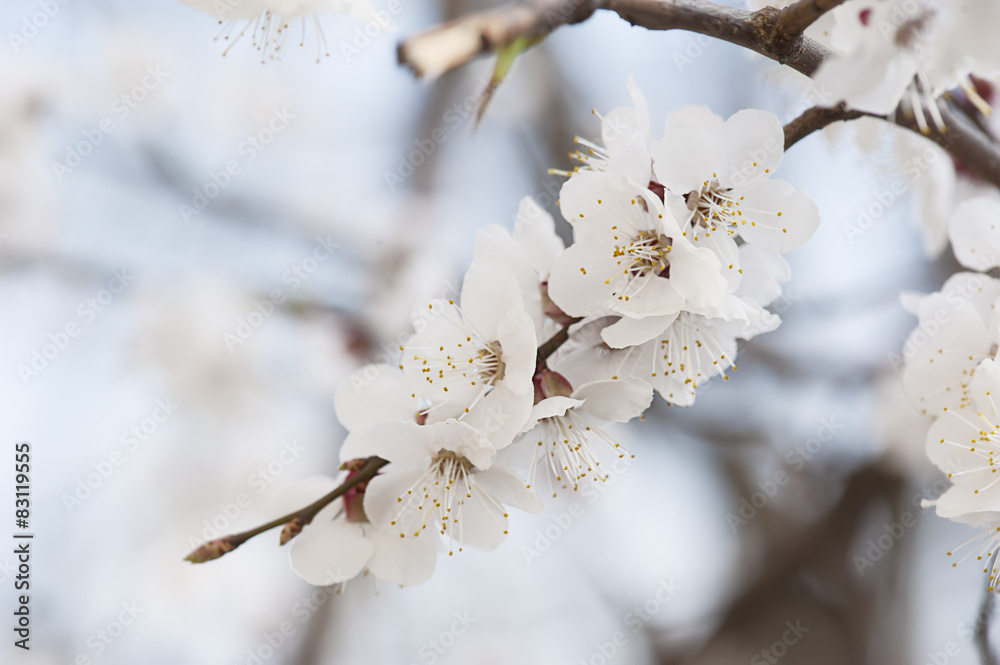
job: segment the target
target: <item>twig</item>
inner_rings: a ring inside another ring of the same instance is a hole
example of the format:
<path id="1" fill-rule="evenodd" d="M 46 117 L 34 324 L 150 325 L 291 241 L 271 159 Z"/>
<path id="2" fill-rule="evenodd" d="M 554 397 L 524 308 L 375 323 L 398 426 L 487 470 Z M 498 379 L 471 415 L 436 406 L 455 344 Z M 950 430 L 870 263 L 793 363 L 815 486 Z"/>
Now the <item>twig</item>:
<path id="1" fill-rule="evenodd" d="M 548 340 L 538 347 L 537 356 L 537 363 L 540 367 L 544 367 L 546 360 L 564 343 L 568 340 L 570 327 L 582 320 L 582 316 L 571 319 L 563 326 L 561 330 L 548 339 Z"/>
<path id="2" fill-rule="evenodd" d="M 834 107 L 815 106 L 806 110 L 797 118 L 785 125 L 784 130 L 785 142 L 784 147 L 786 151 L 796 143 L 805 138 L 814 132 L 822 129 L 835 122 L 852 120 L 865 116 L 885 118 L 857 110 L 849 109 L 842 103 Z"/>
<path id="3" fill-rule="evenodd" d="M 434 77 L 508 44 L 520 37 L 541 38 L 561 26 L 585 20 L 598 9 L 612 10 L 631 24 L 655 30 L 679 29 L 714 37 L 754 51 L 810 77 L 832 53 L 818 42 L 802 35 L 792 38 L 794 27 L 805 21 L 808 5 L 813 13 L 821 8 L 834 6 L 834 0 L 813 0 L 781 10 L 769 7 L 753 12 L 729 7 L 706 0 L 536 0 L 531 3 L 516 3 L 478 14 L 469 15 L 431 29 L 401 44 L 398 50 L 399 61 L 420 76 Z M 911 112 L 898 111 L 888 119 L 897 125 L 920 133 L 941 145 L 966 167 L 1000 188 L 1000 148 L 971 122 L 949 108 L 941 108 L 946 128 L 922 131 Z"/>
<path id="4" fill-rule="evenodd" d="M 396 51 L 399 63 L 408 67 L 419 77 L 432 79 L 466 64 L 478 56 L 493 52 L 519 38 L 542 38 L 561 25 L 572 24 L 589 18 L 599 4 L 594 0 L 540 0 L 533 3 L 517 3 L 481 13 L 464 16 L 435 27 L 401 43 Z"/>
<path id="5" fill-rule="evenodd" d="M 542 38 L 561 26 L 580 22 L 588 18 L 599 8 L 614 11 L 631 24 L 655 30 L 679 29 L 711 36 L 750 49 L 809 75 L 831 54 L 825 47 L 808 38 L 790 41 L 778 33 L 776 24 L 781 11 L 770 7 L 754 12 L 729 7 L 705 0 L 535 0 L 531 3 L 518 2 L 481 13 L 471 14 L 432 28 L 400 44 L 397 52 L 400 63 L 411 68 L 417 75 L 432 78 L 466 64 L 477 57 L 490 53 L 520 37 Z"/>
<path id="6" fill-rule="evenodd" d="M 184 559 L 195 563 L 201 563 L 219 558 L 235 549 L 251 538 L 272 529 L 285 524 L 297 526 L 296 534 L 315 517 L 317 513 L 330 503 L 357 485 L 374 477 L 379 469 L 389 463 L 387 460 L 374 456 L 368 458 L 356 473 L 352 474 L 344 483 L 308 506 L 283 516 L 250 530 L 216 539 L 200 546 Z M 288 541 L 283 536 L 281 545 Z"/>
<path id="7" fill-rule="evenodd" d="M 937 104 L 945 125 L 945 129 L 939 129 L 931 123 L 926 132 L 922 132 L 912 113 L 898 115 L 892 120 L 895 124 L 921 134 L 932 140 L 947 151 L 960 163 L 997 187 L 1000 187 L 1000 148 L 969 119 L 964 115 L 954 111 L 944 100 L 938 100 Z"/>
<path id="8" fill-rule="evenodd" d="M 842 4 L 846 0 L 800 0 L 781 11 L 776 22 L 776 30 L 786 39 L 794 39 L 800 36 L 817 20 L 825 13 Z"/>

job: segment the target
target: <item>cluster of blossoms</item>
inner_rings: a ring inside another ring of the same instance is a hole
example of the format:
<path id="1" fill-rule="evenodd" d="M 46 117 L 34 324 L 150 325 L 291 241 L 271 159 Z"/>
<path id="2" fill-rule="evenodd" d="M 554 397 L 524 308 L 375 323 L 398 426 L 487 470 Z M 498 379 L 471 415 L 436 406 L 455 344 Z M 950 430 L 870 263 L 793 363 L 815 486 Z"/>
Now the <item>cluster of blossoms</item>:
<path id="1" fill-rule="evenodd" d="M 523 200 L 512 232 L 494 224 L 479 231 L 458 299 L 419 302 L 413 314 L 414 334 L 400 346 L 398 363 L 363 366 L 337 391 L 334 407 L 348 435 L 341 449 L 342 478 L 317 477 L 295 484 L 276 500 L 276 507 L 324 506 L 303 523 L 287 522 L 292 567 L 316 586 L 343 583 L 365 572 L 389 582 L 408 586 L 430 578 L 440 552 L 498 548 L 508 532 L 509 508 L 538 513 L 544 507 L 539 496 L 605 480 L 601 459 L 629 454 L 600 427 L 641 417 L 657 394 L 670 405 L 690 407 L 703 383 L 734 369 L 738 342 L 775 329 L 781 320 L 766 308 L 779 297 L 790 272 L 782 256 L 807 241 L 819 225 L 819 211 L 807 194 L 772 176 L 782 160 L 785 136 L 777 117 L 751 109 L 723 119 L 704 107 L 684 107 L 667 118 L 662 135 L 654 134 L 645 100 L 631 81 L 632 108 L 615 109 L 601 118 L 600 141 L 580 139 L 560 194 L 559 209 L 573 231 L 573 243 L 566 248 L 551 217 L 531 198 Z M 950 164 L 936 186 L 922 188 L 927 219 L 940 207 L 939 222 L 928 223 L 928 247 L 938 253 L 949 239 L 958 261 L 973 272 L 956 273 L 935 295 L 904 294 L 903 304 L 920 319 L 904 348 L 903 392 L 920 413 L 931 417 L 926 442 L 928 456 L 954 483 L 932 503 L 940 516 L 982 528 L 962 549 L 983 561 L 1000 549 L 1000 311 L 1000 280 L 985 273 L 1000 269 L 1000 195 L 957 187 L 962 164 Z M 922 133 L 948 132 L 940 104 L 942 94 L 987 135 L 999 133 L 989 120 L 1000 58 L 993 34 L 1000 17 L 997 0 L 847 0 L 826 13 L 805 32 L 831 51 L 811 77 L 825 102 L 880 116 L 911 115 Z M 321 48 L 324 44 L 316 12 L 351 12 L 365 19 L 380 18 L 364 0 L 183 0 L 225 22 L 221 36 L 236 41 L 247 34 L 266 57 L 279 57 L 289 39 L 291 20 L 312 18 Z M 222 538 L 196 551 L 193 560 L 213 558 L 241 543 Z M 1000 582 L 999 556 L 984 569 L 994 587 Z M 791 5 L 792 0 L 747 0 L 752 8 Z M 916 150 L 902 140 L 901 152 Z"/>
<path id="2" fill-rule="evenodd" d="M 992 112 L 1000 82 L 1000 51 L 990 33 L 1000 20 L 1000 3 L 989 0 L 849 0 L 822 15 L 805 33 L 835 54 L 822 63 L 811 79 L 790 78 L 802 99 L 823 106 L 835 106 L 839 101 L 856 110 L 897 119 L 911 116 L 925 135 L 932 127 L 944 136 L 943 145 L 951 145 L 959 130 L 945 122 L 941 109 L 944 104 L 968 118 L 992 141 L 1000 139 L 998 116 Z M 918 209 L 914 219 L 920 229 L 928 255 L 940 256 L 948 246 L 948 223 L 956 207 L 972 197 L 997 195 L 996 189 L 938 145 L 931 144 L 916 134 L 871 117 L 853 122 L 857 147 L 867 154 L 880 146 L 894 155 L 886 167 L 914 192 Z M 852 243 L 873 221 L 863 210 L 858 222 L 844 228 Z M 786 9 L 794 0 L 748 0 L 749 7 L 757 11 L 768 5 Z M 830 136 L 842 133 L 839 125 L 826 128 Z"/>
<path id="3" fill-rule="evenodd" d="M 982 272 L 961 272 L 952 276 L 938 293 L 922 296 L 904 293 L 903 304 L 920 319 L 902 350 L 907 363 L 902 376 L 904 392 L 913 406 L 933 420 L 926 435 L 926 448 L 929 459 L 952 480 L 952 487 L 931 503 L 939 516 L 982 528 L 974 537 L 959 547 L 963 560 L 973 555 L 979 560 L 989 559 L 1000 544 L 1000 476 L 996 475 L 1000 460 L 1000 368 L 997 364 L 1000 335 L 1000 281 Z M 949 235 L 956 257 L 964 267 L 978 271 L 993 271 L 1000 265 L 1000 200 L 975 197 L 959 206 L 949 224 Z M 995 562 L 983 569 L 990 575 L 991 588 L 1000 581 L 1000 567 Z"/>
<path id="4" fill-rule="evenodd" d="M 828 43 L 840 57 L 830 59 L 821 66 L 815 77 L 817 83 L 854 108 L 879 114 L 891 114 L 902 100 L 914 111 L 917 121 L 924 128 L 926 121 L 923 110 L 927 110 L 938 127 L 944 127 L 935 98 L 947 91 L 960 86 L 972 100 L 983 103 L 970 79 L 970 74 L 992 75 L 1000 71 L 1000 53 L 995 45 L 994 28 L 1000 19 L 1000 5 L 991 0 L 850 0 L 828 13 L 834 24 L 829 30 Z"/>
<path id="5" fill-rule="evenodd" d="M 989 108 L 978 92 L 970 75 L 990 77 L 1000 73 L 1000 51 L 995 44 L 995 27 L 1000 21 L 1000 5 L 993 0 L 848 0 L 824 15 L 805 32 L 836 54 L 823 63 L 813 77 L 818 87 L 833 97 L 832 102 L 843 101 L 853 108 L 880 115 L 892 114 L 901 102 L 912 111 L 921 128 L 927 129 L 926 112 L 940 129 L 944 127 L 935 99 L 943 93 L 959 87 L 984 113 Z M 792 0 L 762 2 L 749 0 L 750 7 L 757 9 L 764 5 L 788 6 Z"/>
<path id="6" fill-rule="evenodd" d="M 820 223 L 817 208 L 806 194 L 771 176 L 783 158 L 783 127 L 771 114 L 747 109 L 725 120 L 700 107 L 683 108 L 668 118 L 663 138 L 653 138 L 644 99 L 630 83 L 634 108 L 616 109 L 601 119 L 601 144 L 578 139 L 580 167 L 569 173 L 560 193 L 561 212 L 574 228 L 574 242 L 567 248 L 556 233 L 553 219 L 529 197 L 522 202 L 513 232 L 494 224 L 476 233 L 473 260 L 456 301 L 436 299 L 419 303 L 413 313 L 414 334 L 399 347 L 399 364 L 366 365 L 351 376 L 335 394 L 336 414 L 349 432 L 340 452 L 348 478 L 374 456 L 388 462 L 386 469 L 326 506 L 291 543 L 292 568 L 314 585 L 341 583 L 367 570 L 380 579 L 408 586 L 431 576 L 438 551 L 497 548 L 507 533 L 510 506 L 532 513 L 543 510 L 539 494 L 578 489 L 583 482 L 602 482 L 601 457 L 629 455 L 600 426 L 641 416 L 657 393 L 670 404 L 691 405 L 698 385 L 734 367 L 737 341 L 774 329 L 780 320 L 764 308 L 780 294 L 789 269 L 781 255 L 807 240 Z M 328 493 L 340 480 L 317 478 L 293 486 L 279 503 L 303 505 Z"/>

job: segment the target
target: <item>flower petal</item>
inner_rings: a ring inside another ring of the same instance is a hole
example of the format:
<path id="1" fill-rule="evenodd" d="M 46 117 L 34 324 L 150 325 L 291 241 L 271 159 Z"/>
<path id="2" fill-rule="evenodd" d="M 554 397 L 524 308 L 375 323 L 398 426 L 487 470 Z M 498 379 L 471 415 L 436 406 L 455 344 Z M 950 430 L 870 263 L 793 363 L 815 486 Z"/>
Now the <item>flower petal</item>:
<path id="1" fill-rule="evenodd" d="M 604 328 L 601 332 L 601 337 L 611 348 L 619 349 L 642 344 L 656 337 L 662 333 L 676 320 L 678 312 L 666 315 L 654 316 L 637 319 L 626 317 L 621 317 L 614 323 Z"/>
<path id="2" fill-rule="evenodd" d="M 503 382 L 492 390 L 475 405 L 463 419 L 463 423 L 470 427 L 475 428 L 489 445 L 488 449 L 478 450 L 466 450 L 465 454 L 478 468 L 488 468 L 493 452 L 508 446 L 522 430 L 531 413 L 533 398 L 533 391 L 519 395 L 510 391 Z"/>
<path id="3" fill-rule="evenodd" d="M 564 415 L 570 409 L 584 403 L 581 400 L 562 396 L 552 396 L 544 399 L 533 406 L 531 412 L 529 419 L 522 429 L 522 433 L 530 432 L 537 425 L 540 420 L 551 417 Z"/>
<path id="4" fill-rule="evenodd" d="M 536 361 L 537 345 L 534 323 L 524 310 L 510 310 L 498 324 L 496 340 L 500 345 L 504 368 L 503 385 L 516 394 L 525 394 L 532 391 L 532 378 Z"/>
<path id="5" fill-rule="evenodd" d="M 350 433 L 342 445 L 340 455 L 341 461 L 377 456 L 398 464 L 419 464 L 441 448 L 437 444 L 440 431 L 437 424 L 420 425 L 413 421 L 391 421 L 370 426 Z"/>
<path id="6" fill-rule="evenodd" d="M 745 220 L 740 226 L 740 235 L 763 250 L 787 253 L 804 244 L 813 234 L 819 226 L 820 218 L 818 207 L 804 191 L 796 189 L 786 182 L 778 180 L 767 180 L 746 189 L 742 195 L 746 198 L 741 202 Z"/>
<path id="7" fill-rule="evenodd" d="M 497 464 L 487 471 L 483 471 L 475 474 L 476 483 L 481 489 L 486 491 L 502 504 L 511 506 L 529 513 L 538 513 L 542 511 L 543 505 L 534 490 L 528 488 L 524 479 L 511 468 Z"/>
<path id="8" fill-rule="evenodd" d="M 371 364 L 363 367 L 351 374 L 336 392 L 334 399 L 335 412 L 343 427 L 351 431 L 381 422 L 399 420 L 414 420 L 418 411 L 418 402 L 404 374 L 395 367 L 385 364 Z"/>
<path id="9" fill-rule="evenodd" d="M 410 494 L 427 472 L 426 468 L 412 467 L 398 467 L 393 465 L 384 473 L 377 475 L 369 481 L 364 494 L 363 505 L 365 514 L 371 523 L 392 533 L 398 533 L 391 522 L 396 521 L 407 507 Z M 403 527 L 399 527 L 399 533 L 402 533 Z M 407 538 L 413 534 L 405 534 Z"/>
<path id="10" fill-rule="evenodd" d="M 523 310 L 524 306 L 518 282 L 513 270 L 499 255 L 489 254 L 475 258 L 466 274 L 463 284 L 461 298 L 463 320 L 472 326 L 486 342 L 497 340 L 497 329 L 504 316 L 512 310 Z"/>
<path id="11" fill-rule="evenodd" d="M 527 256 L 532 266 L 543 279 L 547 278 L 556 259 L 565 248 L 563 241 L 556 233 L 553 218 L 530 196 L 522 199 L 518 211 L 512 238 Z"/>
<path id="12" fill-rule="evenodd" d="M 326 586 L 346 581 L 355 577 L 362 571 L 372 555 L 375 545 L 364 537 L 360 525 L 347 522 L 345 518 L 341 517 L 331 521 L 314 522 L 306 526 L 303 530 L 292 542 L 289 552 L 289 557 L 293 570 L 309 583 L 318 586 Z"/>
<path id="13" fill-rule="evenodd" d="M 984 272 L 1000 265 L 1000 201 L 990 197 L 977 197 L 966 201 L 959 205 L 949 223 L 948 233 L 956 258 L 964 267 L 974 270 Z"/>
<path id="14" fill-rule="evenodd" d="M 367 565 L 369 571 L 379 579 L 404 586 L 419 584 L 430 578 L 434 571 L 441 540 L 434 534 L 425 533 L 418 537 L 399 538 L 397 533 L 371 527 L 367 536 L 374 545 L 374 552 Z"/>
<path id="15" fill-rule="evenodd" d="M 738 112 L 725 121 L 721 129 L 723 152 L 723 165 L 718 166 L 720 183 L 724 186 L 740 186 L 751 180 L 764 176 L 768 171 L 773 173 L 781 163 L 784 146 L 784 133 L 782 124 L 775 115 L 765 111 L 754 109 L 747 109 Z"/>
<path id="16" fill-rule="evenodd" d="M 580 409 L 604 421 L 626 422 L 641 415 L 650 406 L 653 396 L 652 387 L 645 381 L 635 377 L 626 377 L 618 380 L 597 381 L 582 385 L 573 394 L 573 398 L 585 400 Z"/>
<path id="17" fill-rule="evenodd" d="M 723 123 L 722 119 L 706 107 L 684 107 L 667 117 L 667 128 L 663 139 L 655 142 L 651 150 L 656 180 L 673 193 L 681 196 L 702 186 L 702 182 L 720 169 L 724 159 L 724 148 L 720 134 Z"/>

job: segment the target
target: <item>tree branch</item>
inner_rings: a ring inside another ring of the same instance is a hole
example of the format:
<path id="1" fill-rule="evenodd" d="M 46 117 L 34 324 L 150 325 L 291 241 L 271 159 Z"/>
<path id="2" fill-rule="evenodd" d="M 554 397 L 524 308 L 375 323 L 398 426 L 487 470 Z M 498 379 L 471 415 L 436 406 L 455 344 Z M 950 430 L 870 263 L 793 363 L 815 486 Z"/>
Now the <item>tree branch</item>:
<path id="1" fill-rule="evenodd" d="M 713 37 L 756 52 L 810 76 L 825 59 L 831 55 L 830 51 L 815 41 L 804 37 L 789 40 L 777 31 L 777 22 L 782 12 L 769 6 L 755 12 L 733 8 L 704 0 L 607 0 L 604 8 L 615 12 L 631 24 L 653 30 L 665 30 L 680 29 Z"/>
<path id="2" fill-rule="evenodd" d="M 484 12 L 461 17 L 430 29 L 403 42 L 396 48 L 399 63 L 411 69 L 417 76 L 432 79 L 466 64 L 477 57 L 493 52 L 519 38 L 542 38 L 559 26 L 583 21 L 590 16 L 599 5 L 599 0 L 538 0 L 531 3 L 515 3 Z"/>
<path id="3" fill-rule="evenodd" d="M 921 130 L 912 113 L 901 114 L 897 111 L 892 121 L 897 125 L 921 134 L 932 140 L 948 152 L 963 165 L 1000 189 L 1000 147 L 963 113 L 957 112 L 943 100 L 938 100 L 937 104 L 946 128 L 938 130 L 932 123 L 926 133 Z"/>
<path id="4" fill-rule="evenodd" d="M 184 559 L 193 563 L 201 563 L 221 557 L 238 547 L 248 540 L 278 526 L 286 524 L 297 526 L 287 540 L 284 531 L 282 535 L 282 545 L 297 534 L 327 505 L 357 485 L 374 477 L 379 469 L 390 462 L 374 455 L 368 458 L 359 469 L 339 486 L 308 506 L 247 531 L 223 537 L 203 544 Z"/>
<path id="5" fill-rule="evenodd" d="M 834 107 L 815 106 L 806 110 L 798 117 L 784 126 L 785 141 L 784 146 L 785 151 L 801 140 L 813 133 L 839 121 L 847 121 L 867 116 L 885 119 L 883 116 L 879 116 L 847 108 L 845 104 L 842 103 Z"/>
<path id="6" fill-rule="evenodd" d="M 825 13 L 842 4 L 846 0 L 797 0 L 799 1 L 782 10 L 776 21 L 776 30 L 786 39 L 791 40 L 800 36 L 817 20 Z"/>
<path id="7" fill-rule="evenodd" d="M 568 320 L 559 331 L 538 347 L 536 358 L 536 364 L 540 367 L 544 367 L 547 359 L 564 343 L 569 339 L 569 328 L 573 325 L 581 321 L 583 317 L 576 317 Z"/>
<path id="8" fill-rule="evenodd" d="M 478 14 L 472 14 L 433 28 L 400 44 L 398 51 L 398 60 L 419 75 L 431 78 L 461 66 L 475 58 L 509 44 L 519 37 L 541 38 L 560 26 L 584 21 L 598 9 L 612 10 L 631 24 L 655 30 L 679 29 L 711 36 L 754 51 L 810 77 L 832 53 L 816 41 L 794 32 L 810 18 L 838 4 L 836 0 L 803 0 L 783 10 L 768 7 L 756 12 L 732 8 L 705 0 L 535 0 L 530 3 L 520 2 Z M 899 110 L 888 119 L 897 125 L 920 133 L 941 145 L 966 167 L 1000 189 L 1000 148 L 970 121 L 949 108 L 941 108 L 947 129 L 922 132 L 911 112 Z"/>

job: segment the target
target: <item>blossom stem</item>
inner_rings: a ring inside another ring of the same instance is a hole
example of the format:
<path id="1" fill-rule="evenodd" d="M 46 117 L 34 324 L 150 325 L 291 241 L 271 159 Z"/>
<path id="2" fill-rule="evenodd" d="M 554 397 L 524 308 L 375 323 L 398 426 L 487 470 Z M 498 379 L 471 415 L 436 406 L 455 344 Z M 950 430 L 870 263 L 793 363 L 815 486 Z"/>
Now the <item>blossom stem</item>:
<path id="1" fill-rule="evenodd" d="M 537 354 L 537 365 L 544 368 L 546 360 L 569 338 L 569 328 L 583 319 L 581 316 L 568 320 L 559 331 L 538 347 Z"/>
<path id="2" fill-rule="evenodd" d="M 785 140 L 784 147 L 786 151 L 796 143 L 814 132 L 822 129 L 835 122 L 853 120 L 865 116 L 886 119 L 881 116 L 849 108 L 842 103 L 834 107 L 814 106 L 806 110 L 799 116 L 784 126 L 784 132 Z"/>
<path id="3" fill-rule="evenodd" d="M 277 527 L 287 524 L 295 524 L 294 532 L 287 536 L 283 531 L 282 545 L 295 536 L 304 526 L 309 524 L 319 511 L 357 485 L 374 477 L 379 469 L 390 462 L 374 455 L 366 459 L 360 469 L 339 486 L 319 499 L 305 507 L 249 530 L 211 541 L 202 545 L 185 558 L 193 563 L 201 563 L 218 558 L 235 549 L 251 538 Z"/>

